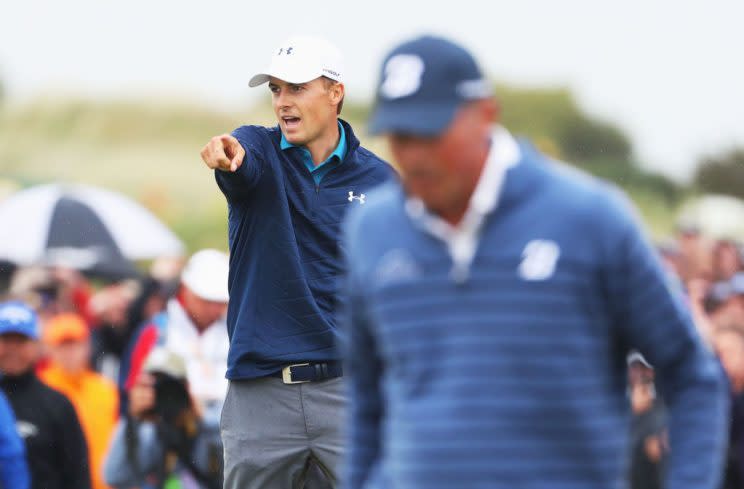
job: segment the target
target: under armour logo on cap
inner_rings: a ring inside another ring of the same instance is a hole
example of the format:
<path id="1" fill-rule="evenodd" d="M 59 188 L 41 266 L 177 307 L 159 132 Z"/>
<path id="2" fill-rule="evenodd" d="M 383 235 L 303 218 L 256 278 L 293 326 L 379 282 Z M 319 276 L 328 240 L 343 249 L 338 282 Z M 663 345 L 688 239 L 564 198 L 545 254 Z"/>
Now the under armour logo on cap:
<path id="1" fill-rule="evenodd" d="M 263 71 L 253 76 L 249 82 L 250 87 L 258 86 L 269 81 L 271 77 L 293 84 L 300 84 L 309 82 L 323 76 L 338 82 L 343 82 L 344 67 L 341 52 L 332 44 L 324 39 L 306 36 L 294 36 L 283 41 L 274 51 L 269 66 Z"/>

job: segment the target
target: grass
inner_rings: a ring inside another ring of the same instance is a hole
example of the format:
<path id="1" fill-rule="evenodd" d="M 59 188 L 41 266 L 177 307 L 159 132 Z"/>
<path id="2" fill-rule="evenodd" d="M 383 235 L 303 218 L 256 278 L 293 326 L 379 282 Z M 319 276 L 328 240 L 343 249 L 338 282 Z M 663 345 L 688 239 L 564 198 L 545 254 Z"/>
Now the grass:
<path id="1" fill-rule="evenodd" d="M 227 248 L 226 206 L 210 172 L 201 162 L 199 151 L 211 136 L 229 131 L 243 123 L 274 124 L 269 107 L 259 106 L 242 113 L 222 113 L 187 104 L 144 101 L 125 101 L 41 100 L 22 107 L 0 109 L 0 178 L 16 182 L 23 186 L 56 181 L 98 185 L 124 193 L 141 202 L 174 230 L 184 241 L 190 251 L 205 247 Z M 644 188 L 631 186 L 628 190 L 655 236 L 660 236 L 671 231 L 676 208 L 662 197 Z M 368 148 L 387 158 L 388 154 L 380 138 L 368 138 L 359 120 L 367 113 L 367 109 L 348 102 L 343 114 L 350 119 Z"/>

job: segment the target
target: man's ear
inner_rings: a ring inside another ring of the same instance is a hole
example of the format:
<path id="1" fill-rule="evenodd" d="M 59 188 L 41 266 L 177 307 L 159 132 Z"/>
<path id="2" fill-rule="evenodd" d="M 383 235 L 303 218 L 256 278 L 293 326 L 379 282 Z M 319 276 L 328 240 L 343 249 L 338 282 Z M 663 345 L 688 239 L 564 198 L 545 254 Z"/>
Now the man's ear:
<path id="1" fill-rule="evenodd" d="M 501 112 L 499 103 L 493 98 L 489 98 L 480 101 L 479 104 L 481 107 L 481 112 L 485 120 L 490 123 L 498 123 L 500 120 Z"/>
<path id="2" fill-rule="evenodd" d="M 341 83 L 332 83 L 329 88 L 330 99 L 332 104 L 336 106 L 340 104 L 344 98 L 345 92 L 345 86 Z"/>

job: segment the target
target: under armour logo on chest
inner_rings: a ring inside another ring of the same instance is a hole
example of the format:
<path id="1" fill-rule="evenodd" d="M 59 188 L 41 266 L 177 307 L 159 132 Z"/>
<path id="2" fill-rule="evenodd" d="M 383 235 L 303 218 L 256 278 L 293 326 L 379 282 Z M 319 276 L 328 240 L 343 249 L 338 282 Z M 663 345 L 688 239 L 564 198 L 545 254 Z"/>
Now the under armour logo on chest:
<path id="1" fill-rule="evenodd" d="M 353 202 L 354 200 L 358 200 L 360 204 L 364 204 L 365 203 L 365 199 L 366 197 L 364 193 L 362 193 L 358 196 L 355 196 L 353 191 L 349 191 L 348 194 L 348 200 L 349 202 Z"/>

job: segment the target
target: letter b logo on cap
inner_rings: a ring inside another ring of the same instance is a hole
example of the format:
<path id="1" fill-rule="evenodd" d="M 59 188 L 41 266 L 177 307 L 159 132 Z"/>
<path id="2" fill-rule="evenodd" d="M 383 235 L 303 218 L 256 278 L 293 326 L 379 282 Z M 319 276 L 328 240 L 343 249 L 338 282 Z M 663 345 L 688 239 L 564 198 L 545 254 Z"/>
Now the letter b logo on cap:
<path id="1" fill-rule="evenodd" d="M 414 55 L 400 54 L 390 58 L 386 64 L 384 70 L 385 79 L 380 87 L 380 92 L 382 96 L 388 99 L 396 99 L 414 94 L 421 87 L 421 79 L 425 68 L 423 60 L 418 56 Z"/>

